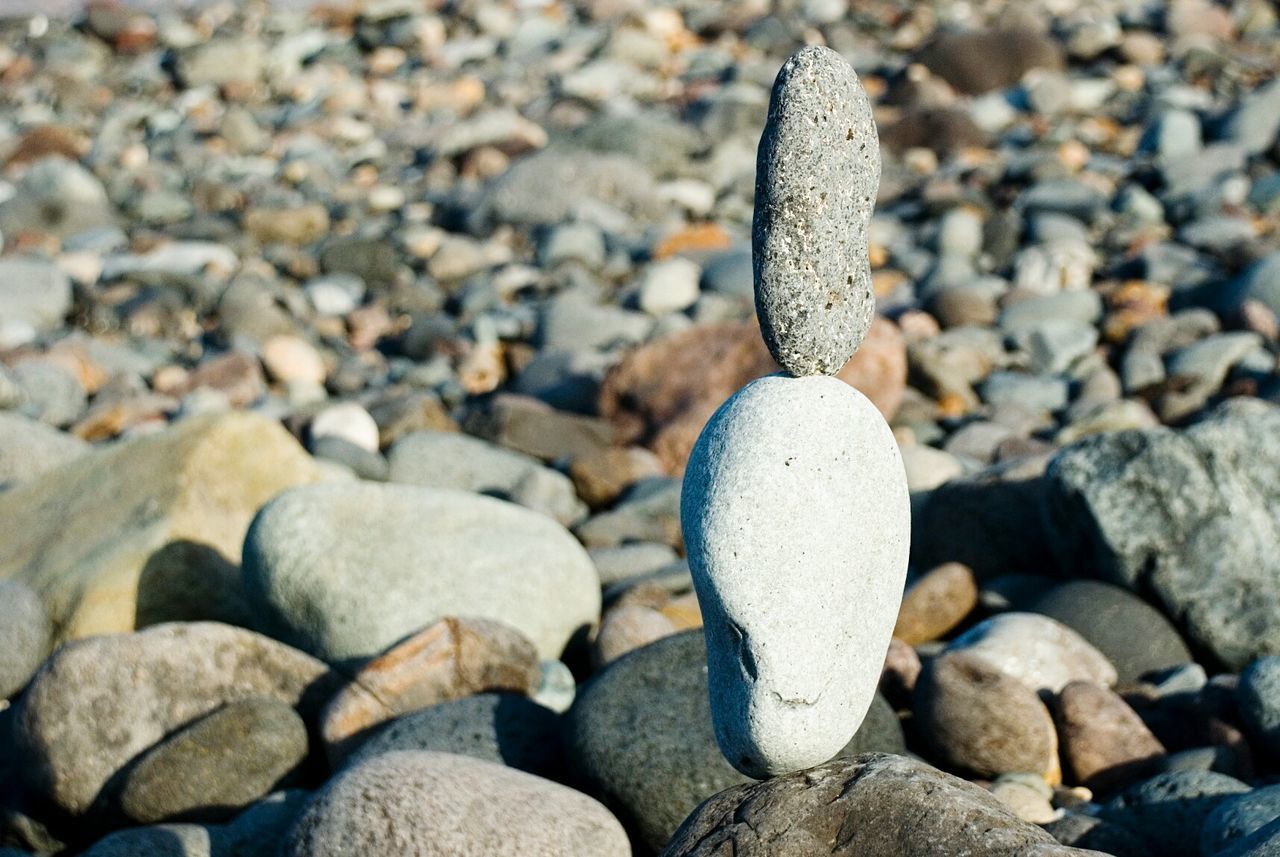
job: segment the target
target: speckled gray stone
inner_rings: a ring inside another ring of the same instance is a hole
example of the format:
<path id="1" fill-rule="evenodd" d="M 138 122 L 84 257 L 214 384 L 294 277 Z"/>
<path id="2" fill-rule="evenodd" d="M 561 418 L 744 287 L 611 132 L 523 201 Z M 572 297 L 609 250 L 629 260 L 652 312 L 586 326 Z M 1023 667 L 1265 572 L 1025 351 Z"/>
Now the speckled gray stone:
<path id="1" fill-rule="evenodd" d="M 357 854 L 411 854 L 427 857 L 468 854 L 563 855 L 567 857 L 609 857 L 631 854 L 627 838 L 619 822 L 599 803 L 579 792 L 526 773 L 465 756 L 425 751 L 398 751 L 375 755 L 337 775 L 319 792 L 295 824 L 281 850 L 282 857 L 344 857 Z"/>
<path id="2" fill-rule="evenodd" d="M 901 599 L 909 547 L 910 513 L 905 474 L 897 444 L 879 412 L 862 394 L 835 378 L 770 376 L 754 381 L 733 395 L 711 418 L 695 445 L 685 475 L 681 513 L 686 549 L 705 623 L 711 704 L 717 740 L 727 759 L 743 773 L 760 778 L 812 766 L 832 758 L 857 730 L 874 695 Z"/>
<path id="3" fill-rule="evenodd" d="M 775 82 L 766 125 L 758 148 L 753 243 L 756 307 L 764 339 L 776 361 L 792 375 L 835 374 L 852 355 L 869 329 L 875 306 L 867 249 L 867 230 L 878 189 L 881 169 L 878 138 L 868 99 L 853 69 L 839 54 L 827 48 L 811 46 L 797 51 L 783 66 Z"/>

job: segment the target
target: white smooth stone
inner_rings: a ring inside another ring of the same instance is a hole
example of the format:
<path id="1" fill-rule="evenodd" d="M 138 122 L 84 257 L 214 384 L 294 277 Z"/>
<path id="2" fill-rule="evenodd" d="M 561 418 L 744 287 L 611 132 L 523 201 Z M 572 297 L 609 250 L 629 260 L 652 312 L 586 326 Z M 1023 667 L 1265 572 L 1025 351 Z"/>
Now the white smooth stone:
<path id="1" fill-rule="evenodd" d="M 687 552 L 705 624 L 711 707 L 717 740 L 728 761 L 745 774 L 759 778 L 810 767 L 832 758 L 854 735 L 874 696 L 902 596 L 909 550 L 910 510 L 904 468 L 894 437 L 879 412 L 861 393 L 834 377 L 771 375 L 748 384 L 721 406 L 704 429 L 692 453 L 685 475 L 681 514 Z"/>

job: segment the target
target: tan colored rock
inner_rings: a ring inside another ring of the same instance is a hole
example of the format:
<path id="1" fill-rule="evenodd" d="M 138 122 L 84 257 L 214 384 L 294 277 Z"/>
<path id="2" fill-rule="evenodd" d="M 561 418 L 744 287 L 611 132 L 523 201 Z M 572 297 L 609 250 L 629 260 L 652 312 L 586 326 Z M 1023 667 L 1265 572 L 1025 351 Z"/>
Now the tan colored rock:
<path id="1" fill-rule="evenodd" d="M 125 631 L 158 622 L 181 619 L 225 619 L 242 622 L 246 614 L 237 566 L 247 526 L 259 507 L 285 488 L 319 479 L 319 469 L 291 436 L 277 424 L 259 416 L 242 412 L 189 419 L 159 433 L 88 454 L 38 480 L 0 493 L 0 578 L 25 581 L 41 594 L 55 626 L 57 642 L 95 634 Z"/>
<path id="2" fill-rule="evenodd" d="M 528 695 L 537 690 L 541 675 L 537 650 L 522 633 L 502 623 L 489 619 L 448 617 L 433 623 L 363 666 L 349 683 L 328 704 L 322 717 L 321 730 L 330 761 L 336 766 L 370 729 L 392 718 L 437 704 L 487 691 L 507 691 Z"/>
<path id="3" fill-rule="evenodd" d="M 601 667 L 632 651 L 677 632 L 677 626 L 659 610 L 637 605 L 621 605 L 613 608 L 606 612 L 592 646 L 593 660 L 597 667 Z"/>
<path id="4" fill-rule="evenodd" d="M 908 645 L 914 645 L 939 639 L 962 622 L 976 606 L 978 598 L 978 585 L 972 570 L 961 563 L 949 562 L 930 570 L 908 588 L 903 598 L 893 635 Z"/>
<path id="5" fill-rule="evenodd" d="M 1070 781 L 1096 791 L 1113 789 L 1151 773 L 1154 763 L 1165 755 L 1165 749 L 1134 710 L 1118 695 L 1102 685 L 1087 681 L 1074 681 L 1065 686 L 1057 696 L 1052 710 L 1062 745 L 1062 756 Z"/>
<path id="6" fill-rule="evenodd" d="M 1024 774 L 1014 774 L 1001 777 L 991 787 L 991 793 L 1006 807 L 1024 821 L 1036 824 L 1046 824 L 1056 820 L 1057 815 L 1051 803 L 1053 791 L 1042 779 Z"/>
<path id="7" fill-rule="evenodd" d="M 259 243 L 288 243 L 298 245 L 309 244 L 328 234 L 330 223 L 328 212 L 323 205 L 313 204 L 291 209 L 257 208 L 251 209 L 246 213 L 244 221 L 245 230 Z"/>
<path id="8" fill-rule="evenodd" d="M 671 599 L 668 603 L 659 608 L 660 612 L 675 624 L 678 630 L 685 630 L 703 627 L 703 621 L 696 593 L 692 591 Z"/>
<path id="9" fill-rule="evenodd" d="M 601 386 L 598 403 L 599 413 L 614 424 L 618 443 L 641 443 L 654 451 L 671 474 L 682 473 L 692 447 L 707 420 L 729 396 L 750 381 L 779 370 L 764 344 L 756 320 L 742 322 L 700 325 L 679 331 L 637 348 L 609 372 Z M 836 376 L 861 390 L 886 417 L 890 419 L 900 403 L 905 386 L 907 365 L 904 339 L 893 323 L 877 316 L 861 348 Z"/>
<path id="10" fill-rule="evenodd" d="M 915 686 L 913 711 L 917 724 L 941 763 L 988 778 L 1007 773 L 1034 773 L 1053 783 L 1060 779 L 1056 734 L 1050 713 L 1032 688 L 993 667 L 980 657 L 964 652 L 947 652 L 926 664 Z"/>
<path id="11" fill-rule="evenodd" d="M 314 346 L 300 337 L 287 334 L 281 334 L 269 338 L 262 346 L 262 361 L 272 378 L 283 383 L 298 382 L 322 386 L 328 373 L 323 358 Z"/>
<path id="12" fill-rule="evenodd" d="M 650 451 L 641 447 L 616 448 L 612 447 L 587 453 L 574 459 L 568 471 L 579 497 L 593 508 L 605 507 L 615 502 L 628 487 L 643 478 L 665 474 L 662 462 Z"/>

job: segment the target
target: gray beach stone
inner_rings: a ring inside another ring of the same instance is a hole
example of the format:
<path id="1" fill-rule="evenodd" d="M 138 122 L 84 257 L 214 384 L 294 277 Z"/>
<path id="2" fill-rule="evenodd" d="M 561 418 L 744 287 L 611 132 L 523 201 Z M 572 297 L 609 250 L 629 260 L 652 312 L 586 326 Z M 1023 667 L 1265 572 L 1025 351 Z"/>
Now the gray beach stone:
<path id="1" fill-rule="evenodd" d="M 124 777 L 117 802 L 124 817 L 137 824 L 174 820 L 193 821 L 219 821 L 227 818 L 273 790 L 304 761 L 308 751 L 307 726 L 289 704 L 269 697 L 253 697 L 234 701 L 168 737 L 131 765 Z"/>
<path id="2" fill-rule="evenodd" d="M 213 831 L 210 827 L 193 824 L 165 824 L 121 830 L 104 837 L 83 853 L 83 857 L 214 857 L 215 853 L 212 838 Z"/>
<path id="3" fill-rule="evenodd" d="M 1201 833 L 1206 820 L 1218 806 L 1230 797 L 1248 792 L 1249 786 L 1230 776 L 1213 772 L 1184 770 L 1163 773 L 1133 786 L 1104 805 L 1099 817 L 1127 828 L 1144 841 L 1152 853 L 1174 857 L 1198 857 Z"/>
<path id="4" fill-rule="evenodd" d="M 1229 668 L 1238 669 L 1262 654 L 1280 654 L 1280 601 L 1258 594 L 1273 592 L 1280 575 L 1280 494 L 1280 408 L 1254 399 L 1236 398 L 1218 407 L 1205 419 L 1183 432 L 1162 428 L 1124 431 L 1087 438 L 1057 453 L 1045 475 L 1045 508 L 1051 543 L 1063 568 L 1092 569 L 1096 575 L 1135 590 L 1151 592 L 1190 640 L 1210 651 Z"/>
<path id="5" fill-rule="evenodd" d="M 1116 669 L 1119 682 L 1133 682 L 1144 674 L 1190 663 L 1192 658 L 1185 644 L 1171 624 L 1158 610 L 1127 590 L 1101 581 L 1074 580 L 1055 587 L 1032 600 L 1026 609 L 1052 618 L 1072 629 L 1100 651 Z"/>
<path id="6" fill-rule="evenodd" d="M 427 750 L 469 756 L 546 777 L 559 778 L 562 767 L 560 741 L 561 718 L 557 713 L 525 697 L 507 693 L 484 693 L 436 704 L 397 718 L 377 730 L 346 759 L 342 766 L 347 769 L 374 755 L 401 750 Z"/>
<path id="7" fill-rule="evenodd" d="M 666 637 L 617 659 L 584 687 L 565 720 L 565 753 L 578 784 L 611 807 L 640 840 L 656 851 L 670 839 L 673 832 L 698 804 L 722 790 L 749 780 L 729 765 L 718 748 L 711 721 L 704 635 L 697 629 Z M 847 756 L 862 752 L 906 753 L 903 733 L 892 707 L 877 693 L 857 734 L 838 755 Z"/>
<path id="8" fill-rule="evenodd" d="M 399 751 L 374 756 L 338 775 L 319 792 L 295 824 L 281 850 L 282 857 L 339 857 L 354 854 L 414 854 L 423 857 L 448 857 L 460 854 L 552 854 L 570 857 L 620 857 L 632 853 L 622 826 L 605 808 L 586 795 L 526 773 L 468 757 L 425 751 Z"/>
<path id="9" fill-rule="evenodd" d="M 0 259 L 0 344 L 24 344 L 36 334 L 58 329 L 71 307 L 72 295 L 70 279 L 64 272 L 52 264 L 35 259 L 11 257 Z"/>
<path id="10" fill-rule="evenodd" d="M 1058 845 L 1049 833 L 1018 818 L 987 791 L 916 760 L 886 754 L 867 754 L 855 758 L 835 760 L 814 769 L 729 789 L 708 800 L 683 824 L 663 853 L 665 857 L 708 857 L 731 854 L 740 857 L 836 857 L 915 857 L 981 854 L 990 857 L 1063 857 L 1096 853 Z"/>
<path id="11" fill-rule="evenodd" d="M 867 231 L 880 179 L 879 142 L 868 99 L 853 69 L 839 54 L 827 48 L 812 46 L 797 51 L 783 66 L 774 84 L 767 122 L 758 150 L 753 240 L 756 305 L 764 339 L 776 361 L 792 375 L 835 374 L 852 355 L 868 331 L 875 308 L 867 249 Z"/>
<path id="12" fill-rule="evenodd" d="M 89 450 L 89 444 L 71 434 L 59 431 L 39 421 L 14 413 L 0 412 L 0 490 L 31 480 L 59 465 L 78 457 Z"/>
<path id="13" fill-rule="evenodd" d="M 390 481 L 434 488 L 453 489 L 496 496 L 543 513 L 567 527 L 587 516 L 587 506 L 578 499 L 569 477 L 543 465 L 538 459 L 460 433 L 425 431 L 412 433 L 398 441 L 389 452 Z"/>
<path id="14" fill-rule="evenodd" d="M 752 382 L 729 399 L 708 422 L 694 448 L 685 474 L 681 516 L 686 548 L 706 627 L 713 718 L 720 747 L 735 768 L 756 777 L 812 766 L 832 757 L 854 734 L 874 695 L 900 602 L 909 547 L 910 513 L 905 474 L 896 442 L 879 412 L 857 391 L 835 378 L 772 375 Z"/>
<path id="15" fill-rule="evenodd" d="M 504 501 L 457 491 L 378 483 L 345 483 L 310 486 L 281 494 L 260 511 L 246 536 L 242 574 L 260 625 L 273 635 L 331 662 L 353 662 L 375 656 L 399 640 L 445 615 L 477 616 L 505 622 L 528 636 L 543 658 L 558 657 L 573 634 L 598 620 L 600 601 L 598 577 L 588 555 L 569 533 L 550 518 Z"/>
<path id="16" fill-rule="evenodd" d="M 1250 736 L 1268 753 L 1274 757 L 1280 758 L 1280 655 L 1258 658 L 1242 671 L 1236 693 L 1238 709 Z"/>
<path id="17" fill-rule="evenodd" d="M 161 624 L 137 633 L 97 636 L 63 645 L 46 661 L 16 706 L 16 737 L 25 780 L 31 789 L 73 815 L 88 810 L 107 781 L 134 758 L 176 730 L 235 700 L 264 695 L 298 708 L 304 717 L 314 716 L 319 705 L 337 688 L 337 677 L 318 660 L 251 631 L 211 622 Z"/>
<path id="18" fill-rule="evenodd" d="M 52 627 L 43 603 L 36 592 L 30 587 L 18 581 L 0 580 L 0 700 L 13 696 L 25 686 L 49 651 L 51 645 Z"/>
<path id="19" fill-rule="evenodd" d="M 1247 793 L 1224 800 L 1206 819 L 1201 834 L 1201 854 L 1213 855 L 1255 834 L 1280 817 L 1280 785 L 1271 785 L 1254 789 Z"/>

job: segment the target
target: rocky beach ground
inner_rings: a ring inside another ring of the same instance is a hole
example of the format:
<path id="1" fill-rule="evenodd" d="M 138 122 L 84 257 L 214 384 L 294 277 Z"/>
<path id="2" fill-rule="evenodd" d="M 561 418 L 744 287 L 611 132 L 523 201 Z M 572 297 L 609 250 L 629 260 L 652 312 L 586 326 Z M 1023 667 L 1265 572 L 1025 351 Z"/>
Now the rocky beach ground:
<path id="1" fill-rule="evenodd" d="M 215 2 L 193 9 L 99 3 L 54 16 L 0 6 L 0 332 L 0 701 L 0 856 L 259 857 L 362 854 L 1119 855 L 1234 857 L 1280 854 L 1280 11 L 1270 0 L 950 2 L 531 0 L 366 0 L 359 8 Z M 754 320 L 751 238 L 757 146 L 778 67 L 803 44 L 827 44 L 857 69 L 879 127 L 883 174 L 867 237 L 877 312 L 861 348 L 837 376 L 866 395 L 893 428 L 912 495 L 911 570 L 879 688 L 861 730 L 834 761 L 755 783 L 722 758 L 710 724 L 705 649 L 680 527 L 680 480 L 698 432 L 729 394 L 777 368 Z"/>

